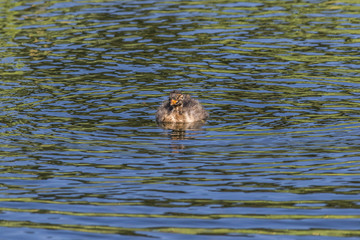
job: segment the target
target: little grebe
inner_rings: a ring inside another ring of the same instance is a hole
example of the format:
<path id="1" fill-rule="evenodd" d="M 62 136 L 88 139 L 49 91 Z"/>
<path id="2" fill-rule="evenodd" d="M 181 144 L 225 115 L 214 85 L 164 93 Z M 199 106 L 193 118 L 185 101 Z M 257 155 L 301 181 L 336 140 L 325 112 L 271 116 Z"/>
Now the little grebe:
<path id="1" fill-rule="evenodd" d="M 175 90 L 170 93 L 169 99 L 166 100 L 161 104 L 156 113 L 156 120 L 159 124 L 161 122 L 186 123 L 199 121 L 203 121 L 207 119 L 209 115 L 207 112 L 198 100 L 194 99 L 188 94 L 182 94 L 180 90 Z"/>

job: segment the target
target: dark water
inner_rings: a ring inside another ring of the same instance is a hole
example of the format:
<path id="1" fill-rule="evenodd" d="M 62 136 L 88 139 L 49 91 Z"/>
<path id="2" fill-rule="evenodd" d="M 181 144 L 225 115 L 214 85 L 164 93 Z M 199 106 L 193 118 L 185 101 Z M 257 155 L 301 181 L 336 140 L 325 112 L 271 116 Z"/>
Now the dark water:
<path id="1" fill-rule="evenodd" d="M 0 170 L 0 230 L 2 239 L 251 239 L 360 239 L 360 64 L 359 56 L 360 38 L 360 5 L 352 1 L 162 1 L 41 1 L 1 0 L 0 5 L 0 101 L 1 105 Z M 198 97 L 212 116 L 205 126 L 184 131 L 164 129 L 155 124 L 154 115 L 157 107 L 172 89 L 179 89 Z"/>

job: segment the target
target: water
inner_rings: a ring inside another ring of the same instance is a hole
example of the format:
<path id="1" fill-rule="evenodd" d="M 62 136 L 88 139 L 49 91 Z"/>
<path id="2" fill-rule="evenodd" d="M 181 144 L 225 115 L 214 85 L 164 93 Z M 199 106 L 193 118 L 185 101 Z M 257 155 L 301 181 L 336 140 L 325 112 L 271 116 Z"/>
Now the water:
<path id="1" fill-rule="evenodd" d="M 0 160 L 0 232 L 3 239 L 246 239 L 358 239 L 360 235 L 360 161 L 359 98 L 360 91 L 358 54 L 360 21 L 358 17 L 359 5 L 352 1 L 157 1 L 40 1 L 2 0 L 0 10 L 1 131 Z M 153 121 L 156 109 L 172 89 L 180 89 L 200 99 L 211 115 L 206 125 L 185 130 L 161 128 Z"/>

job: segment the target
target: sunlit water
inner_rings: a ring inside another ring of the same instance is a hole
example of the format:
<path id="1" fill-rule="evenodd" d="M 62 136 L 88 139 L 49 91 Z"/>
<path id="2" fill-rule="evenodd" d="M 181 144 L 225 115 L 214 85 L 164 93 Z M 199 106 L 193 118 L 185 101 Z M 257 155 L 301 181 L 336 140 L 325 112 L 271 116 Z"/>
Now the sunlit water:
<path id="1" fill-rule="evenodd" d="M 2 0 L 0 4 L 0 67 L 1 95 L 0 232 L 3 239 L 226 239 L 358 239 L 360 235 L 360 114 L 359 5 L 352 1 L 151 1 L 30 1 Z M 206 125 L 183 130 L 171 130 L 155 124 L 154 115 L 157 107 L 173 89 L 180 89 L 201 100 L 211 116 Z"/>

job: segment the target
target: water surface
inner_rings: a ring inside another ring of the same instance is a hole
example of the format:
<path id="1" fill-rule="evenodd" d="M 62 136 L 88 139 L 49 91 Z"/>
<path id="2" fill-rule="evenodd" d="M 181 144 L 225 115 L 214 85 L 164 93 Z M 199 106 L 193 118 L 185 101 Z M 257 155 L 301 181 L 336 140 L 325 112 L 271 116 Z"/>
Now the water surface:
<path id="1" fill-rule="evenodd" d="M 208 239 L 358 239 L 360 235 L 360 166 L 359 61 L 358 54 L 360 21 L 358 17 L 360 6 L 352 1 L 253 1 L 249 2 L 225 1 L 41 1 L 2 0 L 0 4 L 0 104 L 1 143 L 0 148 L 0 229 L 2 237 L 8 239 Z M 180 89 L 201 100 L 211 116 L 206 125 L 181 131 L 161 128 L 154 121 L 155 110 L 172 89 Z"/>

